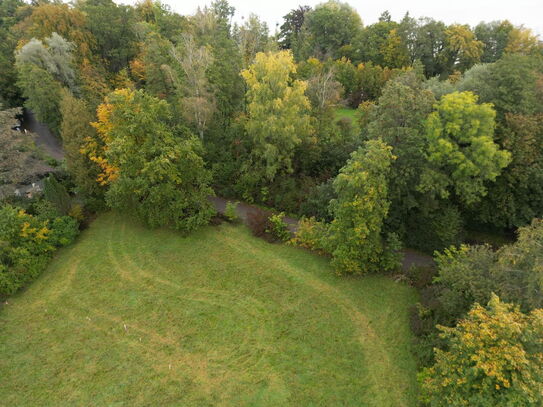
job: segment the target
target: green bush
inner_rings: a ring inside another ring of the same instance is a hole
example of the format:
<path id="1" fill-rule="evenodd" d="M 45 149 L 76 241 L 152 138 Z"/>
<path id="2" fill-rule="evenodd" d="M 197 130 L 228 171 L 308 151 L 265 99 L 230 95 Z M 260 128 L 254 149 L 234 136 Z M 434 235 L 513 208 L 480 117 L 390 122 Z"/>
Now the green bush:
<path id="1" fill-rule="evenodd" d="M 390 270 L 392 271 L 397 270 L 400 268 L 402 260 L 402 243 L 397 234 L 395 233 L 388 233 L 386 237 L 384 246 L 384 250 L 381 261 L 381 265 L 384 270 Z"/>
<path id="2" fill-rule="evenodd" d="M 308 218 L 303 217 L 299 222 L 297 230 L 293 238 L 289 242 L 290 244 L 311 250 L 321 254 L 325 254 L 328 252 L 326 248 L 327 237 L 328 231 L 328 227 L 326 223 L 317 221 L 314 217 Z"/>
<path id="3" fill-rule="evenodd" d="M 73 242 L 77 236 L 79 232 L 79 225 L 76 219 L 69 216 L 65 216 L 61 217 L 58 217 L 53 220 L 50 225 L 51 232 L 49 238 L 50 241 L 54 246 L 59 247 L 65 246 Z"/>
<path id="4" fill-rule="evenodd" d="M 73 218 L 79 222 L 83 222 L 85 219 L 85 213 L 83 205 L 78 203 L 73 203 L 67 215 Z"/>
<path id="5" fill-rule="evenodd" d="M 289 240 L 291 235 L 287 225 L 283 219 L 285 215 L 282 211 L 281 213 L 273 215 L 268 218 L 268 226 L 266 232 L 272 235 L 277 240 L 285 242 Z"/>
<path id="6" fill-rule="evenodd" d="M 65 246 L 74 240 L 78 233 L 78 224 L 76 220 L 67 216 L 49 219 L 43 216 L 51 214 L 47 205 L 38 206 L 42 213 L 38 216 L 34 216 L 19 208 L 9 205 L 5 205 L 0 208 L 0 297 L 4 297 L 12 294 L 38 276 L 46 266 L 52 254 L 57 247 Z"/>
<path id="7" fill-rule="evenodd" d="M 61 215 L 58 210 L 56 206 L 50 201 L 45 199 L 40 199 L 33 203 L 31 209 L 32 213 L 39 217 L 40 219 L 47 220 L 53 219 Z"/>
<path id="8" fill-rule="evenodd" d="M 67 215 L 71 207 L 71 199 L 66 189 L 53 175 L 49 175 L 49 177 L 44 180 L 44 195 L 45 199 L 49 201 L 57 208 L 58 212 L 62 215 Z"/>
<path id="9" fill-rule="evenodd" d="M 230 223 L 231 222 L 235 222 L 239 221 L 239 217 L 237 213 L 237 207 L 239 203 L 240 202 L 230 202 L 230 201 L 226 203 L 226 205 L 224 215 Z"/>
<path id="10" fill-rule="evenodd" d="M 10 205 L 6 205 L 0 208 L 0 296 L 6 296 L 12 294 L 18 289 L 37 276 L 45 266 L 54 248 L 49 241 L 50 231 L 47 226 L 47 220 L 40 219 Z"/>

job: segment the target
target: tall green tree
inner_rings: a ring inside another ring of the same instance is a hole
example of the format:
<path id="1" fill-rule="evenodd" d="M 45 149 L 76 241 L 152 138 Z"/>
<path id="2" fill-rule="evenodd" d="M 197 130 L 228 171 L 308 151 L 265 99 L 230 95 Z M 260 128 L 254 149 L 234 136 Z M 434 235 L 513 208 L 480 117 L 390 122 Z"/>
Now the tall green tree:
<path id="1" fill-rule="evenodd" d="M 85 14 L 85 29 L 92 34 L 95 40 L 91 47 L 92 54 L 105 63 L 109 71 L 114 72 L 118 72 L 127 67 L 129 63 L 137 53 L 137 40 L 134 34 L 134 29 L 136 20 L 135 11 L 132 7 L 123 5 L 118 5 L 111 0 L 85 0 L 76 2 L 76 10 Z"/>
<path id="2" fill-rule="evenodd" d="M 428 164 L 424 153 L 427 143 L 424 124 L 426 118 L 432 111 L 435 100 L 431 92 L 425 89 L 421 80 L 414 71 L 409 71 L 387 82 L 382 94 L 370 115 L 370 122 L 365 131 L 365 137 L 369 139 L 381 139 L 393 148 L 393 153 L 397 158 L 392 165 L 389 186 L 389 197 L 391 203 L 390 213 L 386 222 L 403 237 L 412 225 L 408 226 L 408 221 L 423 204 L 424 197 L 417 189 L 421 174 Z"/>
<path id="3" fill-rule="evenodd" d="M 39 121 L 46 123 L 53 133 L 58 134 L 61 122 L 60 105 L 62 87 L 49 72 L 33 64 L 22 64 L 17 66 L 18 75 L 18 79 L 17 83 L 20 88 L 25 99 L 25 107 L 33 111 Z"/>
<path id="4" fill-rule="evenodd" d="M 509 38 L 509 32 L 513 29 L 513 25 L 507 20 L 495 21 L 488 23 L 482 22 L 474 28 L 474 32 L 476 39 L 484 44 L 483 53 L 481 56 L 481 62 L 486 63 L 490 63 L 495 62 L 502 57 L 507 46 Z"/>
<path id="5" fill-rule="evenodd" d="M 304 93 L 307 85 L 304 81 L 292 80 L 291 75 L 297 71 L 292 55 L 288 50 L 274 53 L 260 53 L 256 55 L 255 63 L 241 73 L 248 87 L 247 96 L 247 117 L 245 125 L 249 146 L 249 156 L 243 167 L 244 177 L 244 182 L 250 185 L 249 189 L 265 186 L 279 176 L 288 174 L 293 171 L 293 159 L 295 148 L 308 138 L 312 131 L 309 114 L 310 104 Z"/>
<path id="6" fill-rule="evenodd" d="M 423 65 L 425 73 L 427 77 L 431 77 L 441 75 L 444 73 L 448 74 L 446 66 L 445 50 L 447 46 L 446 26 L 443 22 L 428 18 L 423 18 L 416 20 L 407 15 L 402 20 L 398 28 L 398 32 L 406 46 L 410 55 L 410 61 L 420 60 Z"/>
<path id="7" fill-rule="evenodd" d="M 392 266 L 394 262 L 386 261 L 390 256 L 382 235 L 383 222 L 387 215 L 390 203 L 388 196 L 388 177 L 393 160 L 392 148 L 378 139 L 368 141 L 365 145 L 351 155 L 350 159 L 340 171 L 333 184 L 337 197 L 330 202 L 330 209 L 334 219 L 331 224 L 330 229 L 329 246 L 333 257 L 332 264 L 339 273 L 353 273 L 358 274 L 382 271 Z"/>
<path id="8" fill-rule="evenodd" d="M 515 54 L 505 56 L 495 63 L 489 65 L 472 80 L 468 80 L 470 71 L 466 72 L 466 79 L 459 82 L 458 89 L 462 91 L 472 91 L 478 94 L 481 102 L 493 104 L 497 112 L 497 121 L 504 121 L 506 113 L 530 115 L 543 112 L 543 98 L 538 89 L 537 84 L 543 74 L 543 60 L 537 57 Z M 472 70 L 478 69 L 477 65 Z"/>
<path id="9" fill-rule="evenodd" d="M 339 58 L 343 56 L 350 56 L 355 40 L 360 34 L 363 27 L 362 20 L 356 11 L 346 3 L 335 0 L 332 0 L 318 5 L 311 11 L 305 14 L 304 25 L 308 35 L 307 39 L 310 53 L 315 56 L 323 58 L 326 57 Z"/>
<path id="10" fill-rule="evenodd" d="M 280 26 L 280 30 L 278 36 L 278 41 L 281 49 L 291 49 L 296 60 L 300 60 L 300 52 L 303 48 L 305 39 L 303 27 L 307 13 L 313 9 L 308 6 L 300 6 L 296 9 L 293 9 L 283 17 L 284 23 Z"/>
<path id="11" fill-rule="evenodd" d="M 0 38 L 2 39 L 0 42 L 0 103 L 4 102 L 6 108 L 12 106 L 20 105 L 20 96 L 16 84 L 16 79 L 17 75 L 14 63 L 15 62 L 14 53 L 17 43 L 17 37 L 11 28 L 20 21 L 18 9 L 26 4 L 21 0 L 5 0 L 0 3 Z"/>
<path id="12" fill-rule="evenodd" d="M 62 118 L 60 133 L 62 140 L 66 163 L 68 171 L 72 177 L 80 193 L 87 198 L 103 198 L 104 188 L 100 187 L 96 181 L 100 171 L 100 167 L 81 151 L 90 140 L 96 140 L 97 137 L 95 129 L 90 125 L 96 118 L 95 114 L 91 111 L 86 102 L 73 96 L 70 92 L 63 90 L 60 105 L 60 111 Z"/>
<path id="13" fill-rule="evenodd" d="M 541 172 L 540 156 L 541 150 L 538 140 L 542 137 L 540 116 L 543 111 L 543 96 L 538 90 L 538 84 L 543 76 L 543 65 L 541 59 L 532 56 L 514 55 L 505 55 L 493 64 L 478 65 L 469 70 L 457 86 L 461 90 L 469 90 L 479 94 L 481 102 L 492 103 L 497 113 L 496 141 L 504 148 L 512 153 L 512 162 L 492 184 L 488 185 L 488 195 L 482 200 L 473 216 L 477 220 L 497 228 L 513 228 L 528 224 L 534 216 L 542 216 L 541 201 L 539 195 Z"/>
<path id="14" fill-rule="evenodd" d="M 94 125 L 105 145 L 100 156 L 91 157 L 108 173 L 102 178 L 110 185 L 106 195 L 106 201 L 110 207 L 127 211 L 136 215 L 151 227 L 168 226 L 179 230 L 190 231 L 208 223 L 212 213 L 208 197 L 213 194 L 209 186 L 210 174 L 205 168 L 201 155 L 202 149 L 200 142 L 192 135 L 186 131 L 174 131 L 169 125 L 171 118 L 170 108 L 168 104 L 146 94 L 142 91 L 133 91 L 122 89 L 112 92 L 98 110 L 98 121 Z"/>
<path id="15" fill-rule="evenodd" d="M 426 120 L 425 133 L 428 145 L 426 154 L 430 165 L 422 175 L 419 190 L 446 199 L 453 194 L 462 202 L 469 205 L 480 200 L 487 192 L 485 182 L 494 181 L 511 160 L 509 152 L 500 149 L 494 141 L 495 112 L 490 104 L 477 104 L 477 96 L 470 92 L 455 92 L 444 96 L 436 105 L 436 111 L 430 114 Z"/>

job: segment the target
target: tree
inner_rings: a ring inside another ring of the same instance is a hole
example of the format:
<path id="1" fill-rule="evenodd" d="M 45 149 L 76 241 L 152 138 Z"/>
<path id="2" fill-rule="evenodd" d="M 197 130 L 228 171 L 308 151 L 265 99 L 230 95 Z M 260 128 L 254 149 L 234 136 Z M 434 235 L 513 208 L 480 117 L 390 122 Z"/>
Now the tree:
<path id="1" fill-rule="evenodd" d="M 3 107 L 20 106 L 19 93 L 16 84 L 16 78 L 17 74 L 14 64 L 14 51 L 17 45 L 17 38 L 12 29 L 12 28 L 20 19 L 18 9 L 26 4 L 21 0 L 5 0 L 0 3 L 0 38 L 3 38 L 0 42 L 0 104 L 3 100 L 8 103 Z"/>
<path id="2" fill-rule="evenodd" d="M 481 63 L 488 63 L 495 62 L 501 58 L 504 53 L 506 47 L 509 40 L 509 35 L 514 26 L 507 20 L 497 21 L 488 23 L 482 22 L 475 27 L 474 32 L 476 39 L 484 44 L 483 53 L 481 57 Z"/>
<path id="3" fill-rule="evenodd" d="M 245 182 L 253 186 L 265 184 L 271 182 L 279 175 L 289 174 L 294 170 L 292 160 L 295 148 L 312 133 L 309 114 L 310 102 L 305 95 L 306 83 L 298 80 L 292 80 L 291 76 L 296 70 L 292 55 L 288 50 L 274 53 L 257 53 L 255 63 L 246 70 L 242 71 L 242 75 L 248 85 L 247 98 L 247 119 L 245 124 L 250 150 L 248 158 L 243 167 Z"/>
<path id="4" fill-rule="evenodd" d="M 188 232 L 206 224 L 210 219 L 212 212 L 208 197 L 213 194 L 208 185 L 210 177 L 201 157 L 201 143 L 186 131 L 174 132 L 169 125 L 171 118 L 170 108 L 167 102 L 159 100 L 140 91 L 121 89 L 110 94 L 98 110 L 98 121 L 93 124 L 106 147 L 97 151 L 103 155 L 90 157 L 103 166 L 104 172 L 102 180 L 110 186 L 106 194 L 106 201 L 110 207 L 133 213 L 152 227 L 167 226 Z"/>
<path id="5" fill-rule="evenodd" d="M 425 133 L 428 145 L 426 154 L 430 167 L 422 174 L 421 183 L 418 188 L 422 192 L 427 192 L 445 199 L 453 193 L 463 202 L 469 205 L 481 199 L 487 192 L 485 181 L 494 181 L 504 167 L 508 165 L 511 160 L 509 152 L 500 149 L 493 141 L 495 112 L 490 104 L 477 104 L 477 96 L 470 92 L 455 92 L 444 96 L 435 106 L 436 110 L 428 116 L 425 127 Z"/>
<path id="6" fill-rule="evenodd" d="M 521 26 L 512 28 L 509 32 L 507 45 L 505 48 L 504 52 L 508 54 L 514 54 L 531 55 L 543 50 L 543 46 L 537 36 L 533 34 L 532 30 Z"/>
<path id="7" fill-rule="evenodd" d="M 32 9 L 32 13 L 20 23 L 15 28 L 23 39 L 28 40 L 35 38 L 40 40 L 51 36 L 56 33 L 69 42 L 75 44 L 75 50 L 78 61 L 91 57 L 91 51 L 95 45 L 95 39 L 93 35 L 87 28 L 88 20 L 86 15 L 80 10 L 74 8 L 67 4 L 53 2 L 49 3 L 45 2 L 41 2 L 38 6 Z"/>
<path id="8" fill-rule="evenodd" d="M 381 230 L 390 204 L 387 196 L 388 192 L 388 176 L 394 157 L 391 152 L 392 148 L 379 139 L 367 141 L 364 146 L 352 154 L 350 159 L 340 171 L 334 182 L 334 189 L 338 197 L 330 202 L 330 209 L 334 219 L 331 224 L 330 231 L 330 251 L 333 257 L 332 264 L 339 273 L 353 273 L 358 274 L 385 270 L 392 265 L 385 261 L 388 249 L 383 241 Z"/>
<path id="9" fill-rule="evenodd" d="M 420 182 L 420 176 L 427 164 L 424 153 L 427 141 L 425 136 L 424 121 L 431 112 L 435 101 L 431 92 L 423 88 L 423 83 L 414 71 L 409 71 L 387 82 L 382 94 L 370 115 L 370 122 L 365 132 L 368 139 L 381 139 L 393 148 L 393 153 L 397 158 L 392 164 L 389 186 L 389 198 L 391 202 L 390 213 L 387 220 L 388 224 L 403 237 L 406 236 L 407 224 L 423 204 L 423 197 L 417 190 L 417 186 Z M 425 229 L 429 225 L 425 222 Z"/>
<path id="10" fill-rule="evenodd" d="M 498 251 L 499 265 L 502 275 L 499 281 L 502 287 L 500 291 L 505 299 L 520 304 L 524 310 L 532 310 L 538 308 L 543 308 L 543 281 L 541 277 L 543 265 L 543 254 L 541 247 L 543 244 L 543 220 L 539 219 L 534 219 L 530 225 L 521 228 L 517 231 L 518 235 L 518 239 L 514 244 L 505 246 Z"/>
<path id="11" fill-rule="evenodd" d="M 538 141 L 542 137 L 540 115 L 543 111 L 543 99 L 538 90 L 538 83 L 543 73 L 543 63 L 538 57 L 515 54 L 504 56 L 494 64 L 477 65 L 465 73 L 465 77 L 458 85 L 459 90 L 470 90 L 479 94 L 481 102 L 492 103 L 497 113 L 496 141 L 504 148 L 511 152 L 512 162 L 492 184 L 488 185 L 488 194 L 473 212 L 473 216 L 478 220 L 498 228 L 512 228 L 525 225 L 535 216 L 541 216 L 541 201 L 539 195 L 541 173 L 539 159 L 541 151 Z"/>
<path id="12" fill-rule="evenodd" d="M 59 107 L 62 89 L 60 85 L 49 72 L 33 64 L 22 64 L 17 66 L 18 74 L 18 86 L 22 89 L 22 94 L 26 99 L 25 106 L 34 112 L 39 121 L 47 124 L 49 128 L 53 133 L 58 134 L 61 118 Z"/>
<path id="13" fill-rule="evenodd" d="M 295 58 L 298 58 L 298 50 L 303 47 L 302 41 L 303 43 L 302 29 L 307 13 L 313 9 L 308 6 L 300 6 L 296 9 L 292 9 L 288 14 L 283 17 L 284 21 L 280 28 L 278 36 L 278 41 L 281 49 L 291 49 Z"/>
<path id="14" fill-rule="evenodd" d="M 506 301 L 518 304 L 525 313 L 543 307 L 543 283 L 541 279 L 541 268 L 543 264 L 543 256 L 540 248 L 543 243 L 543 221 L 539 219 L 534 219 L 531 225 L 518 229 L 518 240 L 514 243 L 505 245 L 497 251 L 488 246 L 469 246 L 463 245 L 458 248 L 451 247 L 436 255 L 438 274 L 435 280 L 437 289 L 442 323 L 451 324 L 457 319 L 464 317 L 473 303 L 487 303 L 490 299 L 493 292 Z"/>
<path id="15" fill-rule="evenodd" d="M 137 47 L 136 40 L 133 29 L 135 21 L 135 12 L 133 8 L 129 6 L 115 4 L 112 0 L 85 0 L 77 3 L 77 10 L 85 15 L 85 29 L 91 33 L 95 39 L 91 47 L 92 54 L 96 57 L 105 62 L 108 69 L 113 72 L 118 72 L 127 67 L 130 60 L 132 60 L 137 51 Z"/>
<path id="16" fill-rule="evenodd" d="M 314 108 L 321 113 L 329 108 L 333 107 L 338 103 L 343 92 L 343 89 L 341 85 L 335 78 L 335 74 L 336 74 L 334 65 L 327 64 L 328 66 L 324 65 L 318 60 L 314 58 L 310 58 L 308 61 L 309 69 L 311 72 L 307 82 L 307 90 L 306 92 Z"/>
<path id="17" fill-rule="evenodd" d="M 143 21 L 150 26 L 152 30 L 161 36 L 171 41 L 172 41 L 179 37 L 187 28 L 187 18 L 171 11 L 171 8 L 166 4 L 159 1 L 147 0 L 143 0 L 135 5 L 135 10 L 139 21 Z"/>
<path id="18" fill-rule="evenodd" d="M 360 62 L 370 62 L 377 65 L 384 66 L 384 57 L 383 53 L 387 48 L 389 36 L 391 31 L 397 28 L 398 24 L 386 18 L 382 18 L 376 23 L 366 27 L 362 31 L 358 41 L 358 48 L 360 49 L 359 58 Z"/>
<path id="19" fill-rule="evenodd" d="M 317 5 L 314 10 L 310 11 L 305 14 L 304 26 L 308 33 L 308 44 L 312 55 L 319 57 L 331 57 L 335 59 L 344 56 L 345 48 L 351 46 L 354 42 L 355 38 L 360 34 L 363 26 L 360 17 L 356 11 L 346 3 L 335 0 L 330 1 Z"/>
<path id="20" fill-rule="evenodd" d="M 13 294 L 20 288 L 33 279 L 43 270 L 50 255 L 54 248 L 49 241 L 50 230 L 47 226 L 47 221 L 28 214 L 23 210 L 7 205 L 1 205 L 0 210 L 0 252 L 0 296 L 4 297 Z"/>
<path id="21" fill-rule="evenodd" d="M 406 47 L 396 29 L 392 29 L 389 33 L 387 37 L 386 41 L 383 45 L 381 51 L 383 55 L 383 65 L 392 68 L 401 68 L 409 65 L 410 62 Z"/>
<path id="22" fill-rule="evenodd" d="M 177 48 L 172 48 L 172 55 L 174 59 L 179 65 L 184 75 L 182 85 L 177 82 L 182 96 L 181 105 L 182 113 L 188 122 L 194 125 L 201 139 L 203 140 L 205 131 L 214 112 L 215 108 L 215 102 L 214 93 L 206 77 L 206 72 L 210 67 L 212 63 L 212 56 L 209 49 L 203 46 L 199 47 L 195 44 L 193 37 L 189 35 L 185 35 Z"/>
<path id="23" fill-rule="evenodd" d="M 84 100 L 75 98 L 69 91 L 63 91 L 60 106 L 60 110 L 62 117 L 62 122 L 60 133 L 62 139 L 67 168 L 75 183 L 81 193 L 88 198 L 90 197 L 99 198 L 103 196 L 103 189 L 96 181 L 100 172 L 100 167 L 81 151 L 89 141 L 97 139 L 96 130 L 91 126 L 91 122 L 95 120 L 95 116 L 89 108 L 87 104 Z"/>
<path id="24" fill-rule="evenodd" d="M 431 77 L 440 75 L 446 71 L 444 55 L 447 41 L 445 32 L 447 28 L 443 22 L 434 20 L 429 18 L 423 18 L 416 20 L 406 15 L 398 28 L 398 32 L 406 46 L 410 54 L 410 61 L 419 60 L 423 64 L 425 73 L 427 77 Z"/>
<path id="25" fill-rule="evenodd" d="M 515 54 L 505 56 L 495 63 L 487 65 L 472 81 L 467 79 L 470 71 L 466 72 L 466 80 L 459 83 L 458 88 L 463 91 L 473 91 L 479 95 L 481 102 L 493 104 L 497 112 L 498 121 L 503 122 L 506 113 L 530 115 L 543 112 L 543 98 L 538 94 L 537 83 L 543 73 L 543 61 L 537 57 Z M 482 68 L 475 66 L 473 70 Z"/>
<path id="26" fill-rule="evenodd" d="M 533 218 L 543 216 L 543 114 L 531 115 L 524 115 L 506 114 L 505 123 L 501 126 L 499 134 L 499 142 L 506 149 L 511 152 L 512 162 L 488 189 L 488 194 L 478 207 L 475 216 L 482 222 L 501 228 L 513 228 L 529 224 Z"/>
<path id="27" fill-rule="evenodd" d="M 259 52 L 263 52 L 270 51 L 272 46 L 269 36 L 269 30 L 267 24 L 259 19 L 257 15 L 251 13 L 243 25 L 234 27 L 234 34 L 239 47 L 242 58 L 242 66 L 245 70 L 249 65 L 253 63 L 255 55 Z"/>
<path id="28" fill-rule="evenodd" d="M 45 199 L 53 204 L 59 214 L 63 216 L 67 215 L 70 210 L 71 206 L 71 199 L 64 185 L 63 185 L 57 180 L 53 174 L 50 174 L 44 181 L 44 195 Z"/>
<path id="29" fill-rule="evenodd" d="M 75 73 L 72 66 L 72 52 L 74 45 L 66 40 L 56 33 L 52 33 L 51 37 L 47 37 L 44 41 L 47 46 L 41 41 L 34 38 L 27 43 L 20 49 L 16 53 L 16 61 L 17 65 L 32 64 L 45 70 L 63 85 L 74 91 L 76 90 L 75 81 Z"/>
<path id="30" fill-rule="evenodd" d="M 210 124 L 213 128 L 209 130 L 210 136 L 219 139 L 226 127 L 230 126 L 230 120 L 242 107 L 244 90 L 243 81 L 240 74 L 242 60 L 239 48 L 233 36 L 230 21 L 234 12 L 234 8 L 230 6 L 226 0 L 213 1 L 211 7 L 200 10 L 190 19 L 192 35 L 198 46 L 204 46 L 210 50 L 212 58 L 212 63 L 207 72 L 207 78 L 214 90 L 217 110 L 214 119 Z"/>
<path id="31" fill-rule="evenodd" d="M 176 89 L 180 90 L 181 85 L 180 80 L 183 74 L 181 69 L 172 54 L 173 44 L 154 31 L 147 32 L 140 47 L 140 53 L 130 63 L 131 74 L 137 81 L 140 86 L 144 88 L 147 93 L 159 98 L 167 100 L 172 106 L 177 107 L 180 101 L 179 94 Z"/>
<path id="32" fill-rule="evenodd" d="M 493 295 L 486 308 L 476 304 L 469 313 L 466 319 L 461 320 L 455 328 L 440 327 L 441 334 L 447 345 L 447 350 L 435 349 L 436 363 L 421 373 L 422 390 L 422 401 L 433 407 L 446 406 L 515 407 L 539 407 L 543 402 L 543 310 L 536 310 L 528 315 L 523 314 L 511 304 L 502 303 L 497 296 Z"/>
<path id="33" fill-rule="evenodd" d="M 484 45 L 481 41 L 478 41 L 468 25 L 453 24 L 445 30 L 447 45 L 445 50 L 447 55 L 449 67 L 449 73 L 451 73 L 455 70 L 464 71 L 480 61 Z"/>

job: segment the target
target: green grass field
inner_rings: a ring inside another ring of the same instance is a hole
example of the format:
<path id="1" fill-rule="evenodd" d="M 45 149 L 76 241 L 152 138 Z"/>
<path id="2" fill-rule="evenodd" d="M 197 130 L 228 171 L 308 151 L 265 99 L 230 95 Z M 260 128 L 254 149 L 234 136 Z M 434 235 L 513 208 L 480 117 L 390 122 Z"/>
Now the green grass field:
<path id="1" fill-rule="evenodd" d="M 410 351 L 411 336 L 408 325 L 407 309 L 416 299 L 413 289 L 384 277 L 344 278 L 334 276 L 326 259 L 286 245 L 273 245 L 252 237 L 243 226 L 208 227 L 187 237 L 165 230 L 150 231 L 114 213 L 100 216 L 74 245 L 59 252 L 46 272 L 25 291 L 12 298 L 0 310 L 0 404 L 10 406 L 414 406 L 416 395 L 416 365 Z"/>
<path id="2" fill-rule="evenodd" d="M 357 119 L 358 121 L 357 113 L 357 109 L 347 108 L 336 108 L 335 113 L 336 119 L 340 119 L 344 117 L 347 117 L 352 119 L 354 125 L 358 124 Z"/>

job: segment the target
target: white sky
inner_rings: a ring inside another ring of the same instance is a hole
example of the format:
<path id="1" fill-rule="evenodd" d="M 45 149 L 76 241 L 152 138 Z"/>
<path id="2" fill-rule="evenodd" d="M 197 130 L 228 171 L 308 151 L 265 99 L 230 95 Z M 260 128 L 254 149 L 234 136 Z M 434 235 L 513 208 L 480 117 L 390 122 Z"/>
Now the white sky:
<path id="1" fill-rule="evenodd" d="M 448 23 L 466 23 L 473 26 L 482 21 L 490 21 L 507 19 L 516 25 L 523 24 L 538 34 L 543 38 L 543 0 L 384 0 L 376 1 L 352 0 L 347 2 L 357 10 L 366 26 L 377 21 L 379 16 L 384 10 L 388 10 L 395 21 L 399 21 L 408 10 L 413 17 L 427 16 Z M 282 24 L 282 17 L 300 4 L 313 6 L 322 2 L 321 0 L 231 0 L 229 2 L 236 10 L 235 21 L 240 21 L 242 16 L 246 16 L 252 12 L 268 23 L 271 33 L 275 30 L 276 23 Z M 193 14 L 197 7 L 210 4 L 212 0 L 161 0 L 182 15 Z M 133 3 L 137 0 L 115 0 L 120 3 Z"/>

